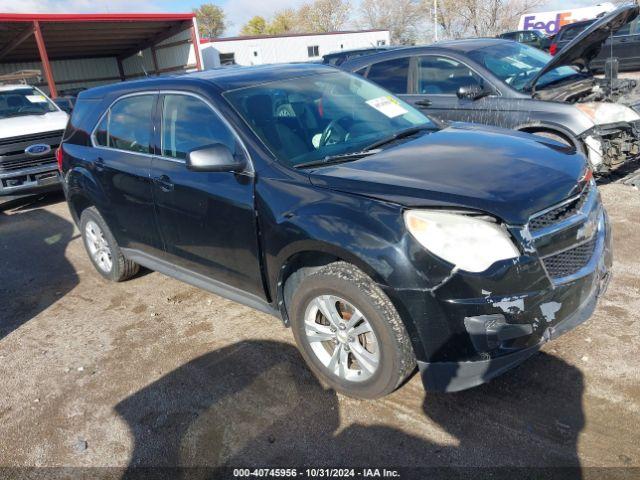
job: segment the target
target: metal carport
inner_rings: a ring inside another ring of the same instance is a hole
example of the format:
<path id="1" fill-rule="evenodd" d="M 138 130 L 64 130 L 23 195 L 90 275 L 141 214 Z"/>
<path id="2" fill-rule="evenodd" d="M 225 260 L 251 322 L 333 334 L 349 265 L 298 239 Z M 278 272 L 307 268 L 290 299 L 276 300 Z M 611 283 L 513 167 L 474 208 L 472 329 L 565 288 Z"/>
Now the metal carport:
<path id="1" fill-rule="evenodd" d="M 10 73 L 21 70 L 40 68 L 50 95 L 55 98 L 63 85 L 83 88 L 90 86 L 121 81 L 138 76 L 202 68 L 197 27 L 194 14 L 153 13 L 147 14 L 12 14 L 0 13 L 0 73 Z"/>

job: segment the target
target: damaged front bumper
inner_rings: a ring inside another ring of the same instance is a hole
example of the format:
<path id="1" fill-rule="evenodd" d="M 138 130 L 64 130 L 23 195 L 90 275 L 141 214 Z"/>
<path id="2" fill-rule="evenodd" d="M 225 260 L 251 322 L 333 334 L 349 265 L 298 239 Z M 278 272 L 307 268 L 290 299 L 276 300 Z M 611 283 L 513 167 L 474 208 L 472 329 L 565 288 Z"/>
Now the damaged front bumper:
<path id="1" fill-rule="evenodd" d="M 599 125 L 585 132 L 581 137 L 587 148 L 587 153 L 592 167 L 596 173 L 603 174 L 610 173 L 625 163 L 640 158 L 640 121 L 633 122 L 623 122 L 606 125 Z"/>
<path id="2" fill-rule="evenodd" d="M 592 315 L 598 299 L 607 288 L 612 262 L 610 226 L 596 187 L 592 184 L 576 201 L 575 214 L 555 223 L 541 226 L 532 234 L 528 228 L 534 226 L 534 218 L 524 227 L 511 227 L 515 237 L 525 246 L 523 255 L 517 259 L 497 263 L 487 271 L 478 274 L 457 271 L 430 291 L 408 290 L 390 292 L 396 299 L 400 298 L 407 314 L 412 315 L 417 326 L 410 334 L 418 337 L 425 350 L 418 353 L 418 365 L 426 390 L 459 391 L 484 383 L 520 363 L 539 350 L 542 345 L 580 324 Z"/>

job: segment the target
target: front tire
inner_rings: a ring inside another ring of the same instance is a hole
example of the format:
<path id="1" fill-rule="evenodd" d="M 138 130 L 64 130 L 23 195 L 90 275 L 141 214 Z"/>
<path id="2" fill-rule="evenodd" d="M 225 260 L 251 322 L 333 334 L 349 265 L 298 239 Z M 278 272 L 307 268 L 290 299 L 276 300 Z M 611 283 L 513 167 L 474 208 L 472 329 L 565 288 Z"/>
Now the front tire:
<path id="1" fill-rule="evenodd" d="M 95 207 L 89 207 L 82 212 L 80 220 L 80 227 L 83 240 L 85 247 L 91 261 L 96 269 L 104 278 L 116 282 L 120 282 L 128 279 L 135 275 L 139 270 L 139 265 L 125 258 L 122 253 L 116 241 L 106 223 L 98 211 Z"/>
<path id="2" fill-rule="evenodd" d="M 300 350 L 310 368 L 319 379 L 339 392 L 357 398 L 373 399 L 389 394 L 401 384 L 415 368 L 416 361 L 407 332 L 395 308 L 387 296 L 372 279 L 354 266 L 344 262 L 335 262 L 302 279 L 292 296 L 289 308 L 293 333 Z"/>

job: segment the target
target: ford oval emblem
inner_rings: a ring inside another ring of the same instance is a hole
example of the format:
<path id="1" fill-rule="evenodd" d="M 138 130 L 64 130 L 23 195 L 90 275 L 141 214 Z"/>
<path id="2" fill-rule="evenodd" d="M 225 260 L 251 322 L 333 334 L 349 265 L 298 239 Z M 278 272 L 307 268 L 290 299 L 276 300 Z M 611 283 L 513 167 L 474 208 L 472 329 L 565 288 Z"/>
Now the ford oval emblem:
<path id="1" fill-rule="evenodd" d="M 46 144 L 33 144 L 35 145 L 31 145 L 25 149 L 25 153 L 31 156 L 41 156 L 51 152 L 51 146 Z"/>

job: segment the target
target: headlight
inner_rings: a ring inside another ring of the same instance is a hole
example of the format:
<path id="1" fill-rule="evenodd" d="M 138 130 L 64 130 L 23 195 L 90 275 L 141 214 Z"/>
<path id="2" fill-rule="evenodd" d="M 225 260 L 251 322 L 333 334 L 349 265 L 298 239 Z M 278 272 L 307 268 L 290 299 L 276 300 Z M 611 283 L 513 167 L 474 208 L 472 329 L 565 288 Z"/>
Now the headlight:
<path id="1" fill-rule="evenodd" d="M 588 102 L 586 103 L 576 103 L 575 106 L 584 113 L 597 125 L 602 125 L 620 122 L 632 122 L 640 120 L 640 115 L 630 108 L 620 104 L 600 102 Z"/>
<path id="2" fill-rule="evenodd" d="M 519 257 L 520 253 L 504 230 L 498 225 L 489 221 L 461 214 L 419 210 L 409 210 L 404 213 L 405 225 L 409 231 L 421 245 L 435 255 L 455 265 L 457 268 L 471 272 L 481 272 L 485 270 L 497 261 Z"/>

